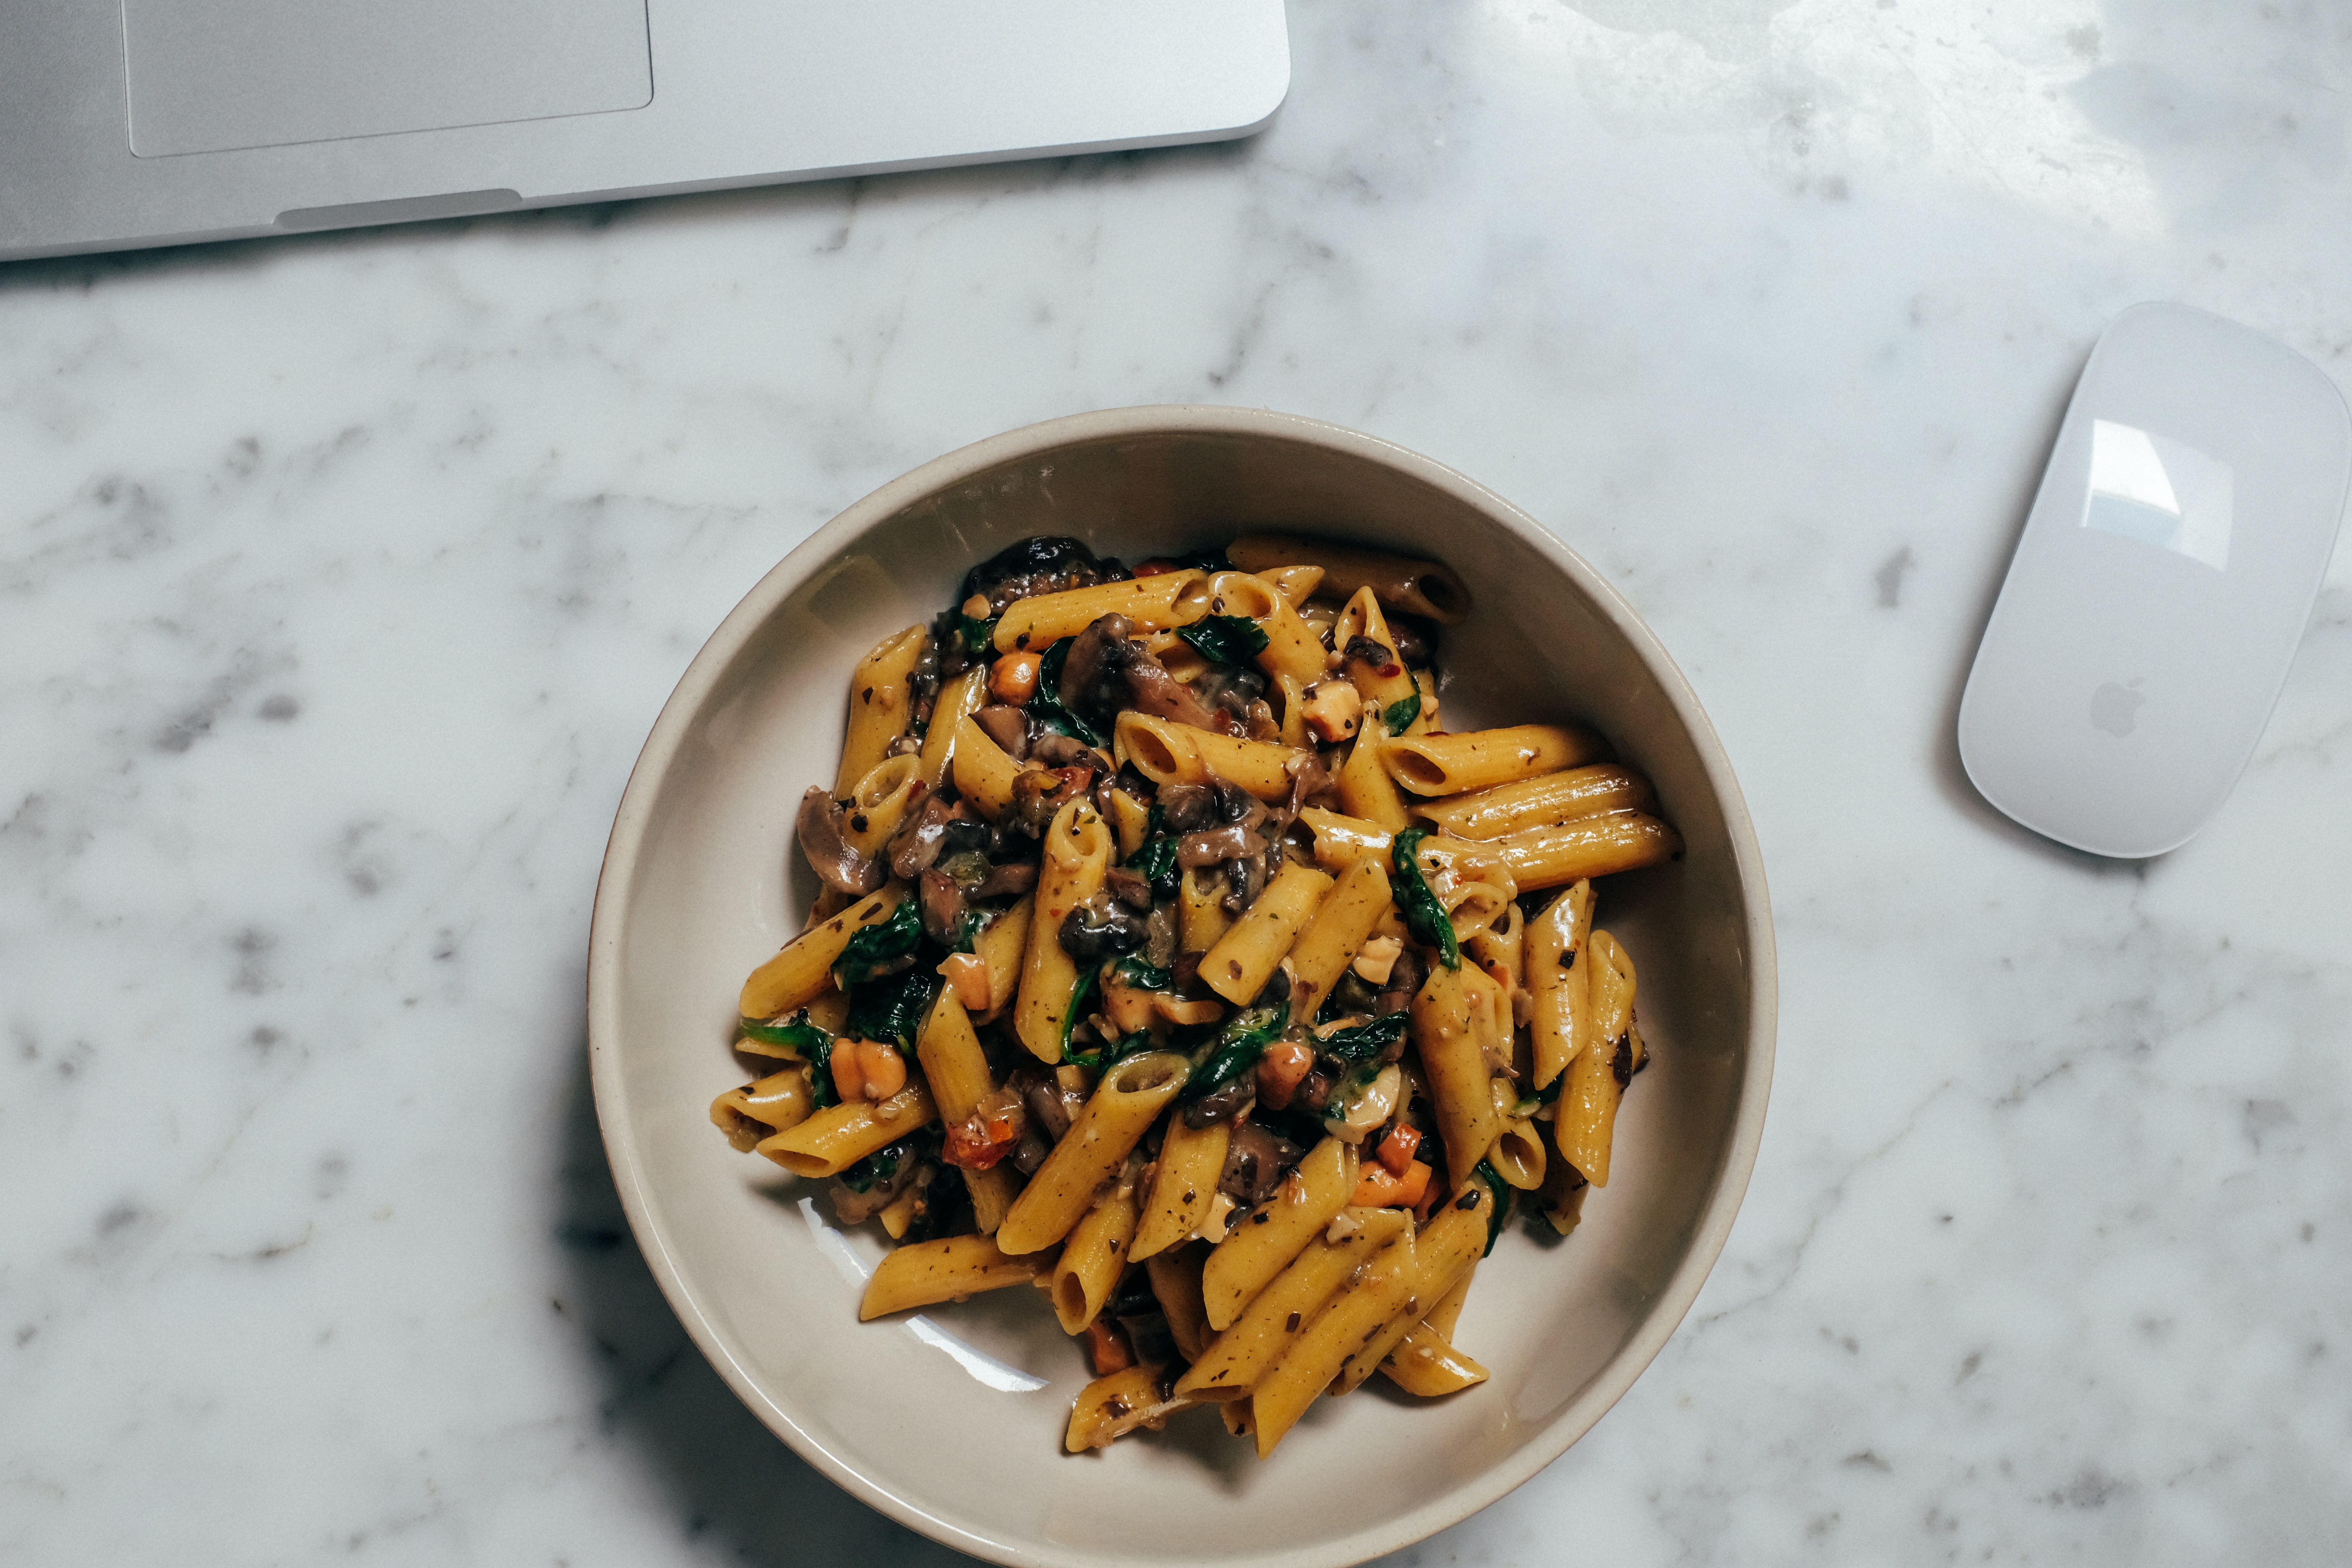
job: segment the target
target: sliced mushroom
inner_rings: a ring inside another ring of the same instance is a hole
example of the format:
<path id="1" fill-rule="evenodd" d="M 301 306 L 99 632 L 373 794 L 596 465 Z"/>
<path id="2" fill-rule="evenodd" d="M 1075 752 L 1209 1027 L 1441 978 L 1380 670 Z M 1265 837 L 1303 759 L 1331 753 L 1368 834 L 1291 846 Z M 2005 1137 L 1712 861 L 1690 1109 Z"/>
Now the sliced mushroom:
<path id="1" fill-rule="evenodd" d="M 1099 893 L 1072 908 L 1058 928 L 1058 942 L 1065 952 L 1083 964 L 1129 952 L 1144 943 L 1149 932 L 1146 918 L 1105 894 Z"/>
<path id="2" fill-rule="evenodd" d="M 1037 881 L 1038 867 L 1034 862 L 1014 861 L 994 866 L 981 881 L 971 889 L 968 898 L 974 900 L 1021 896 L 1032 890 Z"/>
<path id="3" fill-rule="evenodd" d="M 1218 1187 L 1245 1206 L 1255 1206 L 1272 1195 L 1290 1168 L 1296 1164 L 1304 1152 L 1297 1146 L 1256 1121 L 1244 1121 L 1234 1127 L 1229 1140 L 1227 1157 Z"/>
<path id="4" fill-rule="evenodd" d="M 911 880 L 936 863 L 945 848 L 948 825 L 961 816 L 969 817 L 969 808 L 961 801 L 950 801 L 941 794 L 934 793 L 927 796 L 921 807 L 904 822 L 891 841 L 888 853 L 891 868 L 899 879 Z"/>
<path id="5" fill-rule="evenodd" d="M 814 871 L 825 886 L 848 896 L 861 896 L 878 890 L 886 879 L 886 869 L 878 861 L 861 854 L 848 844 L 843 833 L 843 812 L 822 787 L 812 786 L 804 795 L 798 814 L 796 835 L 801 849 Z"/>
<path id="6" fill-rule="evenodd" d="M 998 702 L 979 708 L 972 715 L 975 721 L 994 742 L 1016 762 L 1025 760 L 1029 753 L 1032 721 L 1024 710 Z"/>
<path id="7" fill-rule="evenodd" d="M 1074 712 L 1091 717 L 1100 710 L 1106 677 L 1116 677 L 1129 661 L 1131 654 L 1143 651 L 1128 641 L 1133 626 L 1126 616 L 1113 613 L 1097 617 L 1073 638 L 1062 668 L 1058 695 L 1061 704 Z"/>
<path id="8" fill-rule="evenodd" d="M 1103 767 L 1102 759 L 1096 751 L 1075 738 L 1056 732 L 1048 732 L 1032 742 L 1029 759 L 1035 764 L 1049 769 L 1063 770 L 1081 767 L 1090 773 Z"/>
<path id="9" fill-rule="evenodd" d="M 1255 1076 L 1253 1072 L 1244 1074 L 1185 1107 L 1181 1114 L 1187 1126 L 1196 1131 L 1233 1121 L 1255 1101 Z"/>
<path id="10" fill-rule="evenodd" d="M 921 870 L 918 886 L 921 923 L 927 935 L 941 945 L 953 950 L 958 944 L 967 909 L 961 887 L 952 878 L 936 868 Z"/>
<path id="11" fill-rule="evenodd" d="M 1178 865 L 1189 868 L 1215 865 L 1229 860 L 1239 860 L 1262 855 L 1267 847 L 1266 840 L 1251 826 L 1235 823 L 1186 835 L 1178 841 Z"/>
<path id="12" fill-rule="evenodd" d="M 1163 825 L 1169 831 L 1182 834 L 1207 827 L 1216 821 L 1216 798 L 1213 791 L 1204 785 L 1186 784 L 1169 784 L 1159 790 L 1158 802 L 1161 809 Z"/>
<path id="13" fill-rule="evenodd" d="M 1143 652 L 1123 671 L 1132 706 L 1149 715 L 1199 729 L 1221 731 L 1227 726 L 1187 687 L 1166 669 L 1148 652 Z"/>

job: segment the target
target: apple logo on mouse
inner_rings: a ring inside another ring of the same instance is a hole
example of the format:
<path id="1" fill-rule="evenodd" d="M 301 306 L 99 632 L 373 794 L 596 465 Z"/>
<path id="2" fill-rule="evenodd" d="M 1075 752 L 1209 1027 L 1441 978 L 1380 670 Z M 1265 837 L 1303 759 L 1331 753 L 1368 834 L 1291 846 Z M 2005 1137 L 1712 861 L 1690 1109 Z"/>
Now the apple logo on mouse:
<path id="1" fill-rule="evenodd" d="M 2142 679 L 2135 678 L 2127 686 L 2111 680 L 2100 686 L 2093 694 L 2090 706 L 2090 721 L 2094 727 L 2119 737 L 2128 735 L 2136 725 L 2136 710 L 2147 699 L 2138 689 Z"/>

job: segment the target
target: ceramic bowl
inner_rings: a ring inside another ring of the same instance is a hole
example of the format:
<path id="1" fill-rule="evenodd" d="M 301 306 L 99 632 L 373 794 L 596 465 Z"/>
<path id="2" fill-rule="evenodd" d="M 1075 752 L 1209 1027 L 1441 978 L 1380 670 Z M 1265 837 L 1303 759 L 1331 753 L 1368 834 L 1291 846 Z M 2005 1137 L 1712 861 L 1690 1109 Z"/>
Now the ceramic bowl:
<path id="1" fill-rule="evenodd" d="M 886 485 L 819 530 L 754 587 L 701 649 L 656 721 L 618 811 L 596 900 L 588 974 L 594 1100 L 619 1191 L 647 1264 L 700 1350 L 758 1416 L 809 1462 L 862 1501 L 958 1550 L 1005 1563 L 1069 1568 L 1180 1562 L 1324 1568 L 1397 1550 L 1467 1516 L 1526 1480 L 1587 1431 L 1650 1363 L 1687 1310 L 1723 1245 L 1748 1181 L 1767 1105 L 1775 1020 L 1774 947 L 1759 849 L 1728 761 L 1687 683 L 1623 596 L 1532 518 L 1441 465 L 1378 439 L 1299 417 L 1230 408 L 1162 406 L 1073 416 L 978 442 Z M 730 1147 L 706 1117 L 709 1100 L 747 1076 L 729 1047 L 741 979 L 798 930 L 814 886 L 793 855 L 793 812 L 803 787 L 834 773 L 851 667 L 875 642 L 949 604 L 965 568 L 1022 536 L 1066 532 L 1129 561 L 1223 541 L 1250 529 L 1316 532 L 1446 560 L 1467 579 L 1476 607 L 1441 646 L 1445 726 L 1569 718 L 1594 725 L 1650 777 L 1687 847 L 1680 862 L 1608 879 L 1600 912 L 1639 964 L 1641 1013 L 1654 1059 L 1627 1096 L 1616 1135 L 1615 1178 L 1564 1242 L 1517 1224 L 1480 1270 L 1455 1339 L 1491 1370 L 1490 1382 L 1438 1402 L 1417 1402 L 1375 1383 L 1316 1405 L 1267 1462 L 1202 1411 L 1087 1456 L 1062 1451 L 1067 1412 L 1088 1373 L 1038 1292 L 1014 1288 L 908 1320 L 857 1322 L 858 1281 L 881 1243 L 835 1227 L 821 1192 Z"/>

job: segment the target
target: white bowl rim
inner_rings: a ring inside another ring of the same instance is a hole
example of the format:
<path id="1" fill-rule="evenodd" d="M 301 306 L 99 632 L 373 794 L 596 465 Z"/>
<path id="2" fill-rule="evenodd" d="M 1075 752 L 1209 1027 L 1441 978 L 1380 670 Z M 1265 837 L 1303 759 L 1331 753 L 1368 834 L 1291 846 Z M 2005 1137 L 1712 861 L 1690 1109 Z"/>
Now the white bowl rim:
<path id="1" fill-rule="evenodd" d="M 1342 1568 L 1410 1546 L 1475 1513 L 1531 1479 L 1585 1435 L 1646 1370 L 1685 1318 L 1728 1238 L 1759 1148 L 1773 1069 L 1777 1020 L 1777 957 L 1765 874 L 1752 820 L 1722 744 L 1689 682 L 1628 601 L 1598 571 L 1528 514 L 1451 468 L 1391 441 L 1316 419 L 1262 408 L 1203 405 L 1136 405 L 1060 416 L 987 437 L 937 458 L 875 489 L 815 531 L 760 580 L 710 635 L 662 708 L 625 788 L 603 862 L 592 917 L 586 981 L 592 1088 L 608 1159 L 631 1230 L 662 1292 L 696 1345 L 746 1406 L 808 1463 L 858 1500 L 946 1546 L 1017 1568 L 1088 1568 L 1082 1553 L 1010 1545 L 961 1530 L 838 1458 L 767 1394 L 697 1309 L 662 1228 L 654 1221 L 620 1078 L 618 999 L 621 930 L 652 798 L 716 680 L 751 636 L 815 571 L 884 518 L 1015 458 L 1075 444 L 1171 434 L 1268 437 L 1376 462 L 1454 497 L 1498 523 L 1571 579 L 1643 659 L 1688 732 L 1722 812 L 1745 900 L 1743 923 L 1750 965 L 1748 1056 L 1730 1146 L 1685 1256 L 1633 1335 L 1546 1434 L 1474 1478 L 1410 1512 L 1307 1546 L 1220 1558 L 1222 1568 Z"/>

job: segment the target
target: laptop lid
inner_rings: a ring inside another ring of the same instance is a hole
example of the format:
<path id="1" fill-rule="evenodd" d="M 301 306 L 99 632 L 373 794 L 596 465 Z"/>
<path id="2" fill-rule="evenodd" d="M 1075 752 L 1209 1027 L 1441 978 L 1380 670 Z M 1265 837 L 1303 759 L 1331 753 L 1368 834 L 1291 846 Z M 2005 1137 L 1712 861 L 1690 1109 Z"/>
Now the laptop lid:
<path id="1" fill-rule="evenodd" d="M 51 255 L 309 230 L 1028 156 L 1182 143 L 1244 135 L 1268 121 L 1286 92 L 1290 69 L 1281 0 L 910 0 L 845 5 L 811 0 L 124 0 L 109 6 L 2 0 L 9 47 L 0 52 L 0 258 Z"/>

